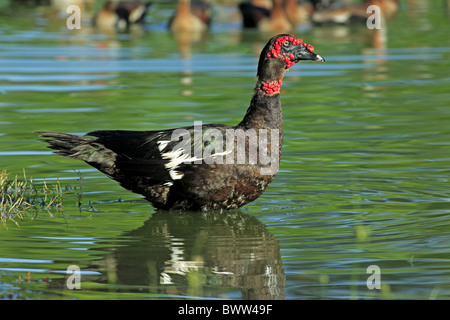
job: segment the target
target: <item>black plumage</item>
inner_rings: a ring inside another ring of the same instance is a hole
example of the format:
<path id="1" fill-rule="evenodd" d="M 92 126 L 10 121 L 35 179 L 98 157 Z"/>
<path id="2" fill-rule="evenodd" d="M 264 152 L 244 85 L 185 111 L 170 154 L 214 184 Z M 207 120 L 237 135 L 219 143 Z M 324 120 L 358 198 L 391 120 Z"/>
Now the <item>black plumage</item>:
<path id="1" fill-rule="evenodd" d="M 59 155 L 84 161 L 117 181 L 125 188 L 142 195 L 157 208 L 169 210 L 181 209 L 188 210 L 200 210 L 233 209 L 238 208 L 258 198 L 273 179 L 278 167 L 283 135 L 281 106 L 279 90 L 284 73 L 295 63 L 301 60 L 325 61 L 322 57 L 312 52 L 314 49 L 291 35 L 283 34 L 272 38 L 263 49 L 260 56 L 257 75 L 258 79 L 250 105 L 242 121 L 236 126 L 213 124 L 157 131 L 130 131 L 116 130 L 88 132 L 85 137 L 62 133 L 38 132 L 49 143 L 49 147 L 58 151 Z"/>

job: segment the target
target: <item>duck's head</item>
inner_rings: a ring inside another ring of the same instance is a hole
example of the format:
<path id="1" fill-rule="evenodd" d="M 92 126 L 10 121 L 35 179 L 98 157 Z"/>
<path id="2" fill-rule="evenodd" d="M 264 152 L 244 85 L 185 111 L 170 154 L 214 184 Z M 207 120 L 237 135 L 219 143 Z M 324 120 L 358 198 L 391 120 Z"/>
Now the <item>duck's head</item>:
<path id="1" fill-rule="evenodd" d="M 258 67 L 258 77 L 262 78 L 281 79 L 284 74 L 284 72 L 296 63 L 302 60 L 308 60 L 324 62 L 324 58 L 314 52 L 314 47 L 310 44 L 305 43 L 302 39 L 297 38 L 290 34 L 281 34 L 271 38 L 262 51 L 260 57 Z"/>

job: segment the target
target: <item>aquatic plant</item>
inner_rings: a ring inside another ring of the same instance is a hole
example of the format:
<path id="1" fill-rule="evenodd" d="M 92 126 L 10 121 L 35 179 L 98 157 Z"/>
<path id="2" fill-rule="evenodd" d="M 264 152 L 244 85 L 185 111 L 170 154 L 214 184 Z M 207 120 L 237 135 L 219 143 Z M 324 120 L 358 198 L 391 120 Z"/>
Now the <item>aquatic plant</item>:
<path id="1" fill-rule="evenodd" d="M 18 225 L 17 219 L 24 220 L 24 213 L 31 212 L 36 214 L 40 211 L 45 210 L 52 216 L 51 210 L 61 210 L 65 193 L 58 180 L 53 185 L 48 185 L 45 180 L 41 183 L 37 183 L 30 177 L 28 179 L 24 169 L 23 174 L 23 180 L 16 175 L 13 180 L 5 169 L 0 172 L 0 218 L 2 226 L 6 226 L 7 221 L 12 221 Z"/>

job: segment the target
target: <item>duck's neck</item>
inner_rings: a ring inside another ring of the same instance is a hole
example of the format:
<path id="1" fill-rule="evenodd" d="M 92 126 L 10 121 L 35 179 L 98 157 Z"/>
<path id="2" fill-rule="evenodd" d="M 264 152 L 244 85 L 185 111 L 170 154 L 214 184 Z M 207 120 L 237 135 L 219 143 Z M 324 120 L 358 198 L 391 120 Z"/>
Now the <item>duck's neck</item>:
<path id="1" fill-rule="evenodd" d="M 262 56 L 258 69 L 258 80 L 255 87 L 254 94 L 251 100 L 250 105 L 244 118 L 238 126 L 238 127 L 246 129 L 252 128 L 257 129 L 272 129 L 279 129 L 282 133 L 282 114 L 280 98 L 280 92 L 283 78 L 286 70 L 283 62 L 278 59 L 265 59 Z"/>
<path id="2" fill-rule="evenodd" d="M 282 114 L 280 97 L 278 81 L 276 82 L 258 81 L 247 112 L 243 119 L 238 126 L 239 128 L 248 129 L 252 128 L 255 129 L 278 129 L 282 130 Z"/>
<path id="3" fill-rule="evenodd" d="M 190 6 L 190 0 L 180 0 L 178 4 L 177 12 L 176 15 L 182 17 L 189 17 L 191 13 Z"/>

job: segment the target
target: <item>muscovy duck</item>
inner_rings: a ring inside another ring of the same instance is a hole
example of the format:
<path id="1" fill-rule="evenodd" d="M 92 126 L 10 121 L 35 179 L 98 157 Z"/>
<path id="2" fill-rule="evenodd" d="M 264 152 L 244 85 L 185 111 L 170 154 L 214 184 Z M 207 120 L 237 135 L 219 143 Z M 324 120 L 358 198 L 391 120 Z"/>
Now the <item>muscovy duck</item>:
<path id="1" fill-rule="evenodd" d="M 79 136 L 64 133 L 38 132 L 59 155 L 84 161 L 119 182 L 124 188 L 143 195 L 156 208 L 166 210 L 201 210 L 236 209 L 258 198 L 273 179 L 278 168 L 283 137 L 282 114 L 280 98 L 280 89 L 285 72 L 296 63 L 302 60 L 325 61 L 321 56 L 313 52 L 313 46 L 289 34 L 280 34 L 270 39 L 261 52 L 257 69 L 257 81 L 249 107 L 242 121 L 235 126 L 216 124 L 200 125 L 194 122 L 194 126 L 160 131 L 131 131 L 117 130 L 95 131 Z"/>

